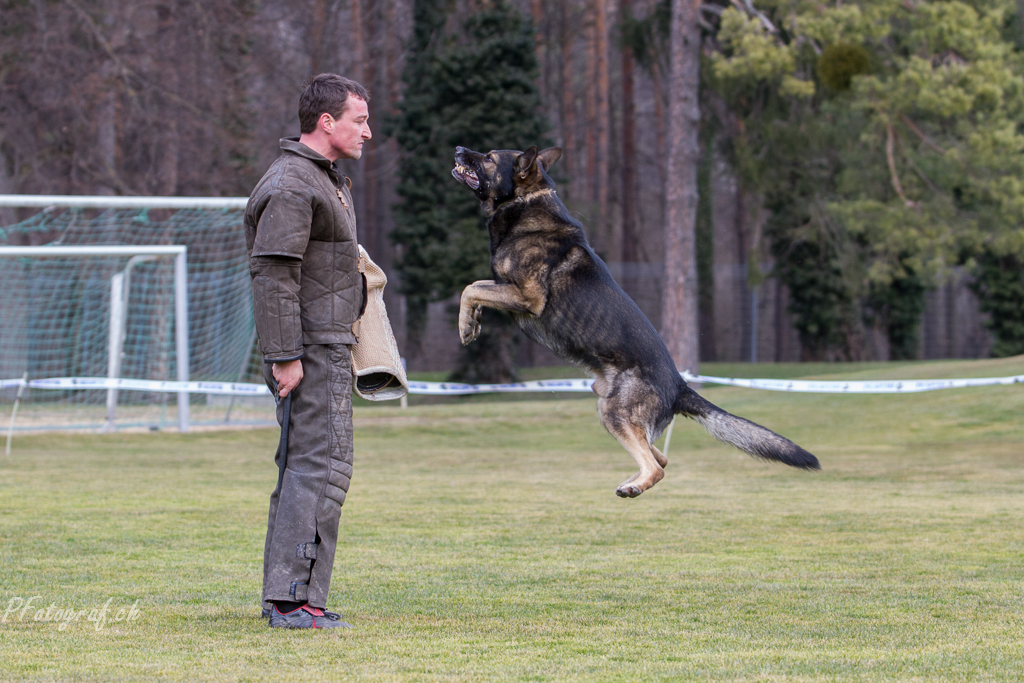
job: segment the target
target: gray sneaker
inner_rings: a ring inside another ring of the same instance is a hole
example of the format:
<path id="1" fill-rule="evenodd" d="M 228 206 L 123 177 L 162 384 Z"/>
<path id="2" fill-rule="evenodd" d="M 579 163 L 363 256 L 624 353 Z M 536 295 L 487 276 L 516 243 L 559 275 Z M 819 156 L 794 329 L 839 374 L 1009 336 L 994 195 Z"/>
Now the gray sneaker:
<path id="1" fill-rule="evenodd" d="M 337 620 L 341 621 L 341 615 L 337 613 L 325 610 L 323 610 L 325 616 Z M 261 619 L 269 619 L 271 616 L 271 608 L 264 607 L 261 611 Z"/>
<path id="2" fill-rule="evenodd" d="M 269 625 L 273 628 L 294 628 L 298 629 L 315 628 L 352 628 L 352 625 L 342 621 L 339 614 L 314 608 L 307 604 L 290 612 L 281 613 L 275 604 L 271 610 Z"/>

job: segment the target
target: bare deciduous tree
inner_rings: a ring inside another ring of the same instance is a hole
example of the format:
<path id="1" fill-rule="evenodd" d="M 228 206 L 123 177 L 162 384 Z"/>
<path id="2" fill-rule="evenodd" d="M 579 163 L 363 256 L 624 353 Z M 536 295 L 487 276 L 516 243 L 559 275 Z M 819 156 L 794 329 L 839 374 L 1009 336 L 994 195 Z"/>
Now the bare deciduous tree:
<path id="1" fill-rule="evenodd" d="M 635 200 L 636 196 L 636 149 L 634 93 L 634 64 L 632 48 L 626 44 L 620 48 L 621 68 L 622 119 L 621 134 L 621 201 L 622 223 L 622 261 L 633 262 L 637 260 Z M 631 0 L 620 0 L 619 6 L 620 22 L 624 18 L 631 16 Z"/>

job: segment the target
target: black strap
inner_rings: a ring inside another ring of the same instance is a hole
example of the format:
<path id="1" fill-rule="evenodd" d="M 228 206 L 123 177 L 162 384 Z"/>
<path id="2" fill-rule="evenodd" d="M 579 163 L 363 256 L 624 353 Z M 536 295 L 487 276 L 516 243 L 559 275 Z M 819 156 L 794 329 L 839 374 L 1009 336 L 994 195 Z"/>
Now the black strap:
<path id="1" fill-rule="evenodd" d="M 365 274 L 360 273 L 362 282 L 362 302 L 358 316 L 357 315 L 357 320 L 363 316 L 366 310 L 368 303 L 368 282 Z"/>
<path id="2" fill-rule="evenodd" d="M 290 416 L 292 397 L 292 392 L 289 392 L 284 399 L 282 427 L 278 450 L 279 456 L 279 476 L 277 490 L 281 489 L 287 461 L 288 437 L 290 422 Z"/>

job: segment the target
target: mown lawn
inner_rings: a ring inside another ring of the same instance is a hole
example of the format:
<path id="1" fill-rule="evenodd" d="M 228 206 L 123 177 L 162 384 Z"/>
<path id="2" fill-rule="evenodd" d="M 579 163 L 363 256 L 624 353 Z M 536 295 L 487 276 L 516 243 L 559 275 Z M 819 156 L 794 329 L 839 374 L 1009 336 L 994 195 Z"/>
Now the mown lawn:
<path id="1" fill-rule="evenodd" d="M 167 434 L 17 436 L 11 458 L 0 458 L 0 680 L 277 680 L 488 681 L 711 680 L 796 681 L 1021 680 L 1024 676 L 1024 385 L 897 396 L 820 396 L 707 387 L 704 395 L 725 408 L 782 432 L 818 455 L 824 470 L 813 474 L 758 462 L 716 443 L 693 423 L 676 423 L 666 479 L 636 500 L 618 500 L 613 488 L 634 472 L 632 460 L 597 423 L 593 399 L 468 401 L 398 408 L 357 408 L 356 476 L 346 505 L 331 602 L 357 628 L 343 632 L 272 632 L 257 615 L 267 497 L 276 480 L 274 430 Z M 705 374 L 870 379 L 1024 374 L 1024 357 L 999 361 L 848 366 L 705 366 Z M 62 629 L 55 611 L 99 609 L 109 600 L 110 611 L 99 629 L 85 614 Z M 39 595 L 25 614 L 10 608 Z M 113 621 L 135 603 L 137 618 Z"/>

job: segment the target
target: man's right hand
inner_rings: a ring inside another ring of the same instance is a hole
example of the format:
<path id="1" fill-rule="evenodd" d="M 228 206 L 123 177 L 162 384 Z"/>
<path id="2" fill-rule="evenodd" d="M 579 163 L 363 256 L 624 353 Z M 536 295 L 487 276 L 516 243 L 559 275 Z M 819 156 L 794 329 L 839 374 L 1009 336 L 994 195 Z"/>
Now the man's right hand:
<path id="1" fill-rule="evenodd" d="M 299 385 L 303 377 L 303 370 L 300 358 L 296 360 L 273 364 L 272 371 L 274 378 L 277 382 L 278 386 L 278 394 L 280 398 L 284 398 Z"/>

